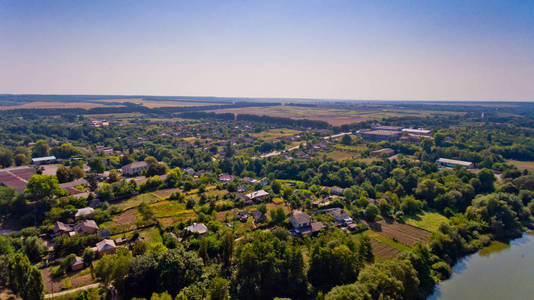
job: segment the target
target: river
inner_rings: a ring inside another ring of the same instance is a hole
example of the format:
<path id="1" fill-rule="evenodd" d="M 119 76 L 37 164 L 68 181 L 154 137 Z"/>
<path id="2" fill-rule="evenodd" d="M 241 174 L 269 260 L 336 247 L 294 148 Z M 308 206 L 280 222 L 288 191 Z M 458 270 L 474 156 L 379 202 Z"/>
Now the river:
<path id="1" fill-rule="evenodd" d="M 520 238 L 516 239 L 507 244 L 495 242 L 489 247 L 484 249 L 475 254 L 465 257 L 454 266 L 451 278 L 442 282 L 436 286 L 434 292 L 427 300 L 478 299 L 490 300 L 495 299 L 534 299 L 534 234 L 525 234 Z"/>

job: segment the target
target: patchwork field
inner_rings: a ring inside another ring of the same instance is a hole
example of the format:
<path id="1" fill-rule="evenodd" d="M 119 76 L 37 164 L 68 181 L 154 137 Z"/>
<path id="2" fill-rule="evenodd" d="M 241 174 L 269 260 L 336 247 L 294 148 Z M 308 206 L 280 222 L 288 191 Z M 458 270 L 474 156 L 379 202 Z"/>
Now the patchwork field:
<path id="1" fill-rule="evenodd" d="M 397 223 L 388 223 L 384 221 L 381 221 L 373 223 L 369 223 L 369 228 L 373 231 L 390 239 L 394 241 L 410 247 L 414 246 L 417 243 L 426 244 L 428 241 L 432 233 L 429 231 L 418 228 L 410 225 Z"/>

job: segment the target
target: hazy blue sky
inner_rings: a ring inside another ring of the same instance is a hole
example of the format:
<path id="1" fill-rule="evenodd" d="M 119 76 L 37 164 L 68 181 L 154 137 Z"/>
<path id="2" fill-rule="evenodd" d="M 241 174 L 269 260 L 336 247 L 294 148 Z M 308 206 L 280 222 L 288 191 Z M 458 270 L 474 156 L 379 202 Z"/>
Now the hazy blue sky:
<path id="1" fill-rule="evenodd" d="M 382 99 L 534 100 L 534 1 L 445 0 L 401 1 L 290 1 L 58 1 L 0 0 L 0 93 L 56 93 L 173 95 Z"/>

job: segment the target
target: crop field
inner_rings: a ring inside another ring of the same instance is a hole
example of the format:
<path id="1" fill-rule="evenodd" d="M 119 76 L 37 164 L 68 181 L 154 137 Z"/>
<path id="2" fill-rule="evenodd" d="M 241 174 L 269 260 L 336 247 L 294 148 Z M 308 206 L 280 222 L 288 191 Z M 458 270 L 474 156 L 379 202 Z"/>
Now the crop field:
<path id="1" fill-rule="evenodd" d="M 372 238 L 371 241 L 371 245 L 373 253 L 377 258 L 381 259 L 385 259 L 395 257 L 399 252 L 400 251 L 382 242 L 376 240 Z"/>
<path id="2" fill-rule="evenodd" d="M 355 110 L 315 106 L 311 107 L 304 107 L 280 105 L 281 106 L 259 107 L 233 108 L 210 110 L 208 112 L 224 113 L 263 115 L 278 117 L 282 117 L 296 119 L 305 119 L 325 121 L 334 126 L 338 126 L 346 124 L 356 123 L 369 120 L 379 120 L 383 118 L 406 116 L 425 116 L 436 112 L 430 111 L 396 110 L 382 109 L 378 108 L 375 110 Z"/>
<path id="3" fill-rule="evenodd" d="M 375 232 L 384 236 L 385 236 L 394 241 L 405 245 L 411 247 L 417 243 L 426 244 L 428 241 L 432 233 L 429 231 L 424 230 L 410 225 L 397 223 L 388 223 L 384 221 L 380 221 L 373 223 L 369 223 L 369 228 Z"/>
<path id="4" fill-rule="evenodd" d="M 80 108 L 87 109 L 99 107 L 120 107 L 123 105 L 109 105 L 97 103 L 81 102 L 29 102 L 20 105 L 4 106 L 0 106 L 0 110 L 24 109 L 42 109 L 59 108 L 57 109 L 66 108 Z"/>
<path id="5" fill-rule="evenodd" d="M 437 232 L 439 227 L 443 223 L 448 223 L 448 219 L 444 216 L 438 213 L 434 212 L 424 212 L 418 214 L 414 216 L 409 216 L 405 221 L 406 224 L 414 226 L 431 232 Z"/>

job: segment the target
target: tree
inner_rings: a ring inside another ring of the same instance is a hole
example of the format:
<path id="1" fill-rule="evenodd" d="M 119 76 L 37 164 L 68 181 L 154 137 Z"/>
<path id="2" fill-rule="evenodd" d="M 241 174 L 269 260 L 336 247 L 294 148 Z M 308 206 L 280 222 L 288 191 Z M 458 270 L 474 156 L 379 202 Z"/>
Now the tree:
<path id="1" fill-rule="evenodd" d="M 15 293 L 19 295 L 24 299 L 29 300 L 37 300 L 43 299 L 43 280 L 40 272 L 36 267 L 31 265 L 27 256 L 20 252 L 18 252 L 9 258 L 8 265 L 8 287 Z"/>
<path id="2" fill-rule="evenodd" d="M 209 293 L 209 299 L 212 300 L 225 300 L 230 299 L 229 292 L 229 281 L 223 278 L 219 277 L 216 277 L 211 280 L 210 284 Z"/>
<path id="3" fill-rule="evenodd" d="M 13 163 L 13 154 L 11 151 L 7 150 L 2 150 L 4 151 L 0 151 L 0 166 L 4 168 L 10 167 Z"/>
<path id="4" fill-rule="evenodd" d="M 117 254 L 107 255 L 98 260 L 94 269 L 94 273 L 97 279 L 103 283 L 106 288 L 109 288 L 111 283 L 116 288 L 122 291 L 124 290 L 124 280 L 128 273 L 130 266 L 132 258 L 131 254 L 128 249 L 124 248 L 118 248 Z"/>
<path id="5" fill-rule="evenodd" d="M 30 160 L 26 154 L 22 153 L 19 153 L 15 155 L 14 160 L 16 165 L 19 166 L 28 164 L 30 161 Z"/>
<path id="6" fill-rule="evenodd" d="M 346 134 L 347 135 L 343 135 L 342 140 L 341 139 L 342 144 L 347 145 L 351 145 L 352 143 L 352 137 L 351 139 L 350 135 Z"/>
<path id="7" fill-rule="evenodd" d="M 358 253 L 362 260 L 366 262 L 373 262 L 374 260 L 374 255 L 372 251 L 371 242 L 371 241 L 368 235 L 363 235 L 360 241 L 358 249 Z"/>
<path id="8" fill-rule="evenodd" d="M 46 141 L 42 140 L 38 140 L 34 146 L 32 148 L 32 157 L 42 157 L 49 156 L 49 146 Z"/>
<path id="9" fill-rule="evenodd" d="M 375 205 L 371 203 L 372 204 L 368 204 L 365 210 L 365 217 L 368 221 L 372 222 L 375 221 L 375 220 L 379 213 L 379 209 Z"/>
<path id="10" fill-rule="evenodd" d="M 70 171 L 67 167 L 63 166 L 59 166 L 56 172 L 56 176 L 58 179 L 59 183 L 63 183 L 68 182 L 72 180 L 72 175 Z"/>
<path id="11" fill-rule="evenodd" d="M 90 160 L 88 164 L 91 169 L 92 172 L 99 173 L 103 173 L 105 170 L 105 166 L 101 159 L 96 158 L 91 160 Z"/>
<path id="12" fill-rule="evenodd" d="M 56 176 L 50 175 L 37 175 L 32 176 L 28 182 L 25 192 L 29 196 L 32 201 L 39 201 L 48 200 L 56 196 L 64 194 L 60 188 L 58 180 Z"/>
<path id="13" fill-rule="evenodd" d="M 483 168 L 478 174 L 478 179 L 480 180 L 481 186 L 481 192 L 484 193 L 489 193 L 494 191 L 494 183 L 496 179 L 494 175 L 493 171 L 490 170 L 486 168 Z"/>
<path id="14" fill-rule="evenodd" d="M 189 251 L 185 251 L 182 246 L 177 248 L 172 249 L 162 254 L 161 258 L 158 263 L 159 280 L 160 288 L 167 291 L 172 294 L 176 294 L 183 288 L 199 280 L 202 273 L 203 264 L 202 260 L 195 252 Z"/>
<path id="15" fill-rule="evenodd" d="M 229 267 L 231 262 L 232 254 L 233 256 L 234 241 L 234 237 L 232 233 L 233 232 L 228 231 L 224 233 L 221 247 L 222 249 L 222 257 L 223 263 L 225 267 Z"/>
<path id="16" fill-rule="evenodd" d="M 35 236 L 31 236 L 26 238 L 25 238 L 23 242 L 23 248 L 24 252 L 32 263 L 35 263 L 41 260 L 41 257 L 44 251 L 44 247 L 41 239 Z"/>
<path id="17" fill-rule="evenodd" d="M 73 177 L 77 179 L 85 177 L 85 171 L 79 166 L 73 166 L 71 169 L 71 173 Z"/>
<path id="18" fill-rule="evenodd" d="M 282 207 L 278 207 L 278 208 L 271 209 L 270 214 L 272 222 L 277 225 L 282 225 L 285 220 L 286 216 L 285 212 Z"/>

